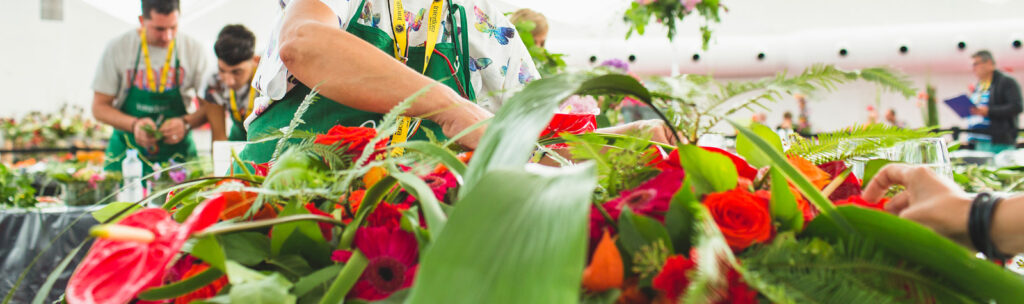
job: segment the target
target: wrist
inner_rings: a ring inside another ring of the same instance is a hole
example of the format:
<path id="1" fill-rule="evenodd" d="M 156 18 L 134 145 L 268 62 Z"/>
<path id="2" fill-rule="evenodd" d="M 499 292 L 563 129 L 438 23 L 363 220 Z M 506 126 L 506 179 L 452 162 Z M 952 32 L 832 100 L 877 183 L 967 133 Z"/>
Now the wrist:
<path id="1" fill-rule="evenodd" d="M 183 126 L 186 133 L 190 131 L 191 131 L 191 126 L 185 116 L 182 116 L 178 118 L 182 120 L 182 122 Z"/>
<path id="2" fill-rule="evenodd" d="M 140 121 L 140 119 L 138 118 L 133 118 L 133 119 L 128 130 L 130 132 L 135 132 L 136 130 L 137 125 Z"/>
<path id="3" fill-rule="evenodd" d="M 1015 215 L 1019 215 L 1020 201 L 1008 198 L 1003 200 L 993 211 L 991 222 L 990 235 L 990 239 L 993 244 L 993 248 L 999 252 L 1009 254 L 1013 254 L 1024 250 L 1024 235 L 1021 234 L 1018 227 L 1013 224 L 1019 222 Z"/>

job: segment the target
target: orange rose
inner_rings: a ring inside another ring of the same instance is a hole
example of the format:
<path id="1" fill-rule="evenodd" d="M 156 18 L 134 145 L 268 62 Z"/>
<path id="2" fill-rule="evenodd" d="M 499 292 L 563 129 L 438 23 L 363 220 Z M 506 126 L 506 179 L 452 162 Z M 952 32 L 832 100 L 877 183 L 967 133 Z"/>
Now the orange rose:
<path id="1" fill-rule="evenodd" d="M 789 163 L 795 167 L 799 171 L 819 190 L 825 188 L 831 181 L 831 175 L 809 161 L 798 156 L 792 155 L 787 156 Z"/>
<path id="2" fill-rule="evenodd" d="M 767 201 L 751 193 L 739 189 L 735 189 L 730 191 L 710 194 L 704 199 L 704 204 L 719 227 L 729 246 L 735 251 L 741 251 L 756 242 L 759 243 L 768 241 L 772 235 L 772 223 Z"/>

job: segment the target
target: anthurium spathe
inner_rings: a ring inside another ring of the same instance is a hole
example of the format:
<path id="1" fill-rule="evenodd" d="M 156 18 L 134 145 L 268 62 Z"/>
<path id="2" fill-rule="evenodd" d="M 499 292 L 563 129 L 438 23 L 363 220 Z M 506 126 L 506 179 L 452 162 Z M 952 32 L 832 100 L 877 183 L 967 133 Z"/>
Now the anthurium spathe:
<path id="1" fill-rule="evenodd" d="M 607 231 L 605 231 L 595 251 L 590 263 L 585 269 L 583 275 L 582 283 L 585 288 L 590 291 L 599 292 L 615 288 L 620 288 L 623 284 L 624 274 L 622 258 L 614 242 Z"/>
<path id="2" fill-rule="evenodd" d="M 176 223 L 168 212 L 160 208 L 146 208 L 124 218 L 117 225 L 145 230 L 153 234 L 152 240 L 148 242 L 136 240 L 117 240 L 116 231 L 109 234 L 109 238 L 98 238 L 67 283 L 66 296 L 68 303 L 126 303 L 131 300 L 142 290 L 160 285 L 167 269 L 191 235 L 215 223 L 224 207 L 224 200 L 208 200 L 195 208 L 189 218 L 182 224 Z"/>

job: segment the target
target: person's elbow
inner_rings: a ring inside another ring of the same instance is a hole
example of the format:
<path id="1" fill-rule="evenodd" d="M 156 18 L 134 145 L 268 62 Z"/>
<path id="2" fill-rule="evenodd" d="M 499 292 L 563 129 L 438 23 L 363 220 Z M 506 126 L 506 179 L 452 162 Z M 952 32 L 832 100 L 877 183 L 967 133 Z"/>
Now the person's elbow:
<path id="1" fill-rule="evenodd" d="M 313 49 L 316 42 L 317 32 L 322 31 L 322 25 L 312 22 L 302 22 L 302 23 L 294 25 L 282 30 L 281 36 L 281 42 L 279 48 L 279 56 L 286 67 L 291 68 L 302 64 L 310 59 L 309 55 Z"/>

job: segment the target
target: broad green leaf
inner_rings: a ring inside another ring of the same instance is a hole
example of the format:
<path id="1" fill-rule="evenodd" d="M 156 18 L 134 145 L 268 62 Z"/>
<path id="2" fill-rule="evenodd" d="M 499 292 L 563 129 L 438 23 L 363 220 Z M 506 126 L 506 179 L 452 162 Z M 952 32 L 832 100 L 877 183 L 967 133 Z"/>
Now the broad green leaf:
<path id="1" fill-rule="evenodd" d="M 431 188 L 421 179 L 413 174 L 401 172 L 391 173 L 391 176 L 398 180 L 402 187 L 416 198 L 423 211 L 427 224 L 428 229 L 431 235 L 438 235 L 442 232 L 447 221 L 447 218 Z"/>
<path id="2" fill-rule="evenodd" d="M 687 174 L 686 180 L 690 181 L 697 197 L 706 194 L 731 190 L 737 186 L 738 178 L 738 174 L 730 158 L 720 154 L 707 151 L 699 147 L 691 145 L 684 145 L 679 147 L 680 162 L 684 168 Z"/>
<path id="3" fill-rule="evenodd" d="M 274 225 L 271 231 L 271 257 L 277 257 L 290 254 L 296 254 L 304 257 L 314 266 L 328 265 L 331 263 L 329 259 L 331 250 L 316 222 L 308 221 L 300 221 Z M 297 214 L 308 214 L 307 210 L 299 204 L 292 203 L 287 205 L 278 217 L 284 217 Z"/>
<path id="4" fill-rule="evenodd" d="M 281 275 L 277 273 L 273 273 L 260 280 L 245 283 L 236 285 L 233 283 L 228 295 L 232 303 L 257 304 L 291 304 L 296 302 L 296 297 L 288 293 L 288 289 L 293 285 Z"/>
<path id="5" fill-rule="evenodd" d="M 679 190 L 672 198 L 668 211 L 665 216 L 665 227 L 668 232 L 675 253 L 689 254 L 688 253 L 693 243 L 693 226 L 695 222 L 695 212 L 689 207 L 697 201 L 690 190 L 689 179 L 684 179 L 683 183 Z"/>
<path id="6" fill-rule="evenodd" d="M 331 281 L 342 269 L 344 265 L 342 264 L 335 264 L 316 271 L 306 276 L 299 279 L 295 284 L 292 293 L 298 297 L 301 297 L 305 295 L 309 292 L 318 287 L 322 287 L 326 289 Z"/>
<path id="7" fill-rule="evenodd" d="M 224 276 L 224 272 L 216 268 L 211 267 L 200 273 L 178 282 L 146 290 L 139 294 L 138 298 L 142 300 L 153 301 L 176 298 L 182 296 L 206 286 L 210 284 Z"/>
<path id="8" fill-rule="evenodd" d="M 285 275 L 289 278 L 298 278 L 311 273 L 313 270 L 307 262 L 300 256 L 292 254 L 280 256 L 269 260 L 266 262 L 280 270 L 279 272 Z"/>
<path id="9" fill-rule="evenodd" d="M 397 291 L 393 293 L 387 298 L 382 300 L 372 302 L 369 304 L 403 304 L 407 298 L 409 293 L 409 289 L 403 289 Z"/>
<path id="10" fill-rule="evenodd" d="M 666 246 L 670 252 L 674 252 L 671 239 L 665 227 L 655 219 L 632 212 L 627 206 L 621 212 L 618 225 L 619 231 L 619 239 L 622 243 L 628 254 L 632 256 L 643 246 L 662 241 Z"/>
<path id="11" fill-rule="evenodd" d="M 579 300 L 581 276 L 586 258 L 587 221 L 591 195 L 596 185 L 595 168 L 588 163 L 568 168 L 527 167 L 528 171 L 508 169 L 492 169 L 484 174 L 477 185 L 467 193 L 450 215 L 446 230 L 434 239 L 430 248 L 422 254 L 418 272 L 407 303 L 571 303 Z"/>
<path id="12" fill-rule="evenodd" d="M 182 207 L 177 210 L 173 215 L 174 220 L 179 222 L 183 222 L 190 216 L 192 211 L 201 203 L 197 201 L 195 202 L 189 202 L 182 205 Z"/>
<path id="13" fill-rule="evenodd" d="M 226 267 L 225 263 L 226 259 L 224 251 L 217 240 L 216 236 L 211 235 L 200 238 L 191 249 L 190 254 L 210 264 L 214 268 L 225 271 Z"/>
<path id="14" fill-rule="evenodd" d="M 247 266 L 253 266 L 260 263 L 270 256 L 270 239 L 264 234 L 256 232 L 246 231 L 221 235 L 219 239 L 223 248 L 227 258 Z"/>
<path id="15" fill-rule="evenodd" d="M 770 210 L 773 221 L 778 225 L 780 231 L 794 230 L 799 231 L 803 228 L 804 222 L 802 213 L 793 194 L 790 190 L 787 180 L 780 170 L 772 166 L 769 171 L 771 182 L 771 191 Z"/>
<path id="16" fill-rule="evenodd" d="M 599 293 L 593 294 L 585 294 L 583 298 L 580 302 L 584 304 L 614 304 L 619 298 L 622 292 L 618 289 L 612 289 L 607 291 Z"/>
<path id="17" fill-rule="evenodd" d="M 835 210 L 854 226 L 860 236 L 873 242 L 890 254 L 902 260 L 919 265 L 938 275 L 964 293 L 973 296 L 980 304 L 992 301 L 999 303 L 1015 303 L 1024 298 L 1024 281 L 1017 275 L 990 262 L 976 258 L 973 253 L 934 232 L 929 228 L 884 212 L 853 206 L 841 206 Z M 834 223 L 827 220 L 816 219 L 808 225 L 805 235 L 832 240 L 847 240 L 851 235 L 843 231 Z"/>
<path id="18" fill-rule="evenodd" d="M 893 161 L 885 159 L 873 159 L 868 161 L 865 165 L 864 169 L 862 186 L 866 187 L 881 168 L 891 163 L 895 163 Z"/>
<path id="19" fill-rule="evenodd" d="M 632 95 L 643 101 L 651 101 L 650 93 L 635 79 L 628 75 L 620 74 L 597 75 L 593 74 L 561 74 L 529 82 L 526 88 L 509 99 L 493 118 L 477 147 L 465 175 L 464 191 L 460 191 L 459 195 L 464 198 L 481 178 L 493 168 L 522 168 L 527 162 L 539 135 L 555 113 L 558 103 L 575 94 L 592 94 L 615 93 Z"/>
<path id="20" fill-rule="evenodd" d="M 840 215 L 835 212 L 836 207 L 801 173 L 780 153 L 774 149 L 771 145 L 759 137 L 749 129 L 730 120 L 729 123 L 733 125 L 740 134 L 744 134 L 751 141 L 755 147 L 765 154 L 771 161 L 771 166 L 780 170 L 786 177 L 790 181 L 795 185 L 809 202 L 815 205 L 823 217 L 835 222 L 846 231 L 850 233 L 855 233 L 852 227 Z"/>
<path id="21" fill-rule="evenodd" d="M 120 220 L 129 215 L 142 206 L 131 202 L 114 202 L 109 204 L 108 204 L 99 210 L 94 211 L 91 213 L 94 219 L 95 219 L 100 223 L 116 223 Z M 119 213 L 121 214 L 116 218 L 112 218 Z"/>
<path id="22" fill-rule="evenodd" d="M 180 202 L 186 198 L 191 197 L 197 192 L 207 186 L 215 184 L 219 180 L 213 179 L 196 183 L 178 192 L 171 198 L 165 201 L 162 208 L 169 211 L 174 207 Z"/>
<path id="23" fill-rule="evenodd" d="M 736 138 L 736 150 L 738 154 L 742 156 L 752 165 L 757 168 L 768 166 L 770 163 L 770 159 L 752 144 L 748 137 L 742 134 L 738 134 Z M 759 137 L 768 143 L 773 148 L 780 153 L 783 151 L 781 141 L 777 133 L 776 133 L 768 127 L 758 123 L 752 123 L 750 129 Z"/>
<path id="24" fill-rule="evenodd" d="M 231 285 L 241 285 L 241 284 L 253 282 L 265 279 L 267 276 L 261 273 L 248 268 L 236 262 L 230 260 L 225 262 L 226 266 L 228 279 Z"/>

